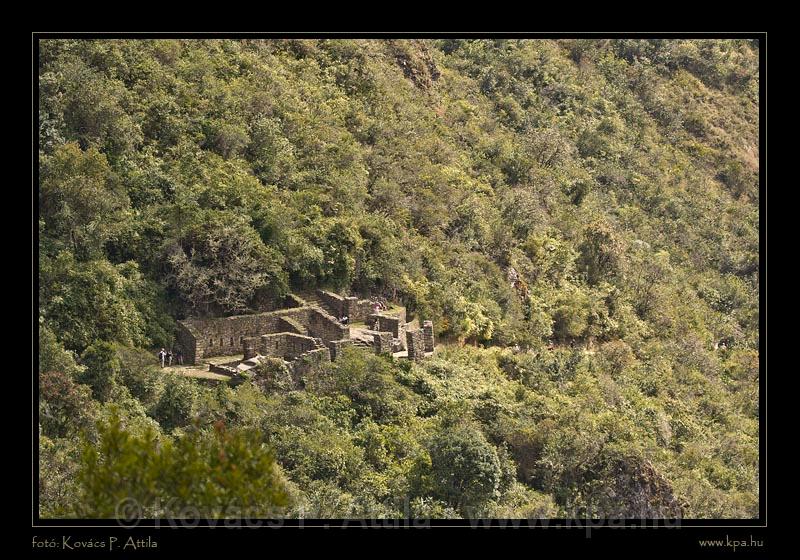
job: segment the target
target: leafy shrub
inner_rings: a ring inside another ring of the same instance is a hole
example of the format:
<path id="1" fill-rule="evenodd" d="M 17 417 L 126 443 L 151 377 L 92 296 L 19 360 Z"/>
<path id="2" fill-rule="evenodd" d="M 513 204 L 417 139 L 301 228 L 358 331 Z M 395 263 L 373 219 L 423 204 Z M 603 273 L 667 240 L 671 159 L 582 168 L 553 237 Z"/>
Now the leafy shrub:
<path id="1" fill-rule="evenodd" d="M 257 431 L 229 430 L 220 425 L 210 434 L 192 431 L 174 440 L 155 441 L 152 433 L 134 438 L 122 428 L 118 420 L 112 420 L 108 425 L 100 427 L 99 446 L 87 445 L 84 451 L 79 476 L 83 490 L 77 514 L 95 518 L 125 518 L 133 513 L 143 517 L 195 518 L 204 517 L 240 518 L 244 516 L 271 517 L 281 512 L 288 502 L 286 490 L 271 453 L 263 444 Z"/>
<path id="2" fill-rule="evenodd" d="M 499 497 L 503 474 L 500 460 L 496 451 L 486 440 L 480 432 L 468 427 L 461 427 L 447 430 L 435 437 L 430 446 L 431 466 L 431 480 L 434 493 L 457 510 L 472 516 L 489 500 Z"/>

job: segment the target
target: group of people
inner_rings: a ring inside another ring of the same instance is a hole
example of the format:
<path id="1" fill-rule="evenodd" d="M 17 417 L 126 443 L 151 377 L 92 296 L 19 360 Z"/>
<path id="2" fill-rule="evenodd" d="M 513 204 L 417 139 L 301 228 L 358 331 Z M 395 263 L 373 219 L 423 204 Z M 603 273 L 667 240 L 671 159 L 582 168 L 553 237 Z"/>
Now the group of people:
<path id="1" fill-rule="evenodd" d="M 178 348 L 173 356 L 172 350 L 166 350 L 162 347 L 159 353 L 158 352 L 158 357 L 162 368 L 168 366 L 172 366 L 173 359 L 175 359 L 178 365 L 183 365 L 183 358 L 182 351 Z"/>

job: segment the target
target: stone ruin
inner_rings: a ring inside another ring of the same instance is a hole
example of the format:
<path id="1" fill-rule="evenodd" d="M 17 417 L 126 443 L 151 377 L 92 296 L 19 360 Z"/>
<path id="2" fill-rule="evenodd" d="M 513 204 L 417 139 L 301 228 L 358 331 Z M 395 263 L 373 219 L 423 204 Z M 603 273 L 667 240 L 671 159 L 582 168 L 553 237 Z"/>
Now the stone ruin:
<path id="1" fill-rule="evenodd" d="M 258 366 L 263 359 L 268 357 L 281 359 L 288 363 L 293 382 L 297 386 L 302 386 L 304 376 L 323 364 L 331 361 L 331 353 L 329 348 L 325 346 L 320 338 L 315 338 L 290 332 L 282 332 L 253 337 L 244 337 L 243 342 L 244 359 L 233 368 L 237 375 L 248 371 Z M 210 368 L 214 372 L 214 365 Z"/>
<path id="2" fill-rule="evenodd" d="M 376 354 L 393 355 L 418 360 L 434 351 L 433 327 L 431 321 L 424 321 L 422 329 L 411 329 L 411 323 L 406 323 L 405 308 L 398 308 L 388 312 L 374 313 L 374 302 L 353 297 L 344 297 L 322 290 L 317 290 L 314 296 L 303 298 L 293 295 L 286 297 L 286 308 L 256 314 L 214 318 L 194 318 L 178 321 L 176 340 L 182 349 L 186 364 L 196 364 L 212 357 L 243 353 L 243 360 L 223 365 L 209 365 L 211 371 L 233 376 L 255 368 L 264 357 L 280 358 L 288 362 L 293 376 L 298 379 L 321 364 L 335 360 L 345 346 L 355 345 L 372 349 Z M 349 316 L 349 323 L 364 321 L 367 327 L 354 329 L 357 338 L 351 338 L 351 326 L 340 323 L 339 317 Z"/>
<path id="3" fill-rule="evenodd" d="M 325 307 L 329 312 L 337 317 L 348 316 L 351 322 L 355 322 L 365 320 L 372 311 L 374 305 L 372 301 L 349 296 L 343 296 L 324 290 L 316 290 L 316 297 L 312 298 L 312 302 L 316 301 L 321 305 Z"/>
<path id="4" fill-rule="evenodd" d="M 349 328 L 318 306 L 310 304 L 293 295 L 289 300 L 291 307 L 262 313 L 216 318 L 194 318 L 178 321 L 176 339 L 183 351 L 186 364 L 195 364 L 211 357 L 232 355 L 245 351 L 245 338 L 260 337 L 267 334 L 287 333 L 320 339 L 325 347 L 329 347 L 334 342 L 349 339 Z"/>

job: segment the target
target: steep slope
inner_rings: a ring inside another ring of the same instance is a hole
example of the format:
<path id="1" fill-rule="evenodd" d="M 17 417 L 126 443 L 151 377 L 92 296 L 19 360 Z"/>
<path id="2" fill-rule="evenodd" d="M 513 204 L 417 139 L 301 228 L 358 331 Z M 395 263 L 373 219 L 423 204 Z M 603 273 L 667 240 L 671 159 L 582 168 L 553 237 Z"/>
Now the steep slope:
<path id="1" fill-rule="evenodd" d="M 119 400 L 139 423 L 155 418 L 166 432 L 192 417 L 192 406 L 166 415 L 168 407 L 197 397 L 181 385 L 164 403 L 161 389 L 133 379 L 151 366 L 132 349 L 171 345 L 175 319 L 191 315 L 245 313 L 293 290 L 327 287 L 400 299 L 413 314 L 434 320 L 440 341 L 487 347 L 483 350 L 458 350 L 406 372 L 391 365 L 385 382 L 416 408 L 383 419 L 346 387 L 319 389 L 322 401 L 295 403 L 288 397 L 266 397 L 289 417 L 303 409 L 353 454 L 375 452 L 369 421 L 382 433 L 409 422 L 409 447 L 428 454 L 460 446 L 500 454 L 497 462 L 516 472 L 490 492 L 496 511 L 614 511 L 605 495 L 630 494 L 629 512 L 673 511 L 679 501 L 685 516 L 755 516 L 758 501 L 759 201 L 759 45 L 747 40 L 326 40 L 186 40 L 43 40 L 39 65 L 39 304 L 42 372 L 55 369 L 90 387 L 102 409 Z M 388 498 L 376 497 L 335 469 L 307 474 L 315 446 L 289 448 L 287 434 L 272 434 L 289 475 L 386 505 Z M 438 516 L 457 510 L 466 516 L 468 503 L 419 476 L 413 491 Z M 325 398 L 346 397 L 363 423 L 357 435 L 333 416 Z M 436 430 L 448 430 L 461 406 L 467 434 L 457 443 L 437 440 Z M 395 468 L 412 478 L 410 462 L 373 459 L 369 467 L 379 479 Z M 120 356 L 96 365 L 109 344 Z M 471 378 L 483 396 L 463 391 Z"/>

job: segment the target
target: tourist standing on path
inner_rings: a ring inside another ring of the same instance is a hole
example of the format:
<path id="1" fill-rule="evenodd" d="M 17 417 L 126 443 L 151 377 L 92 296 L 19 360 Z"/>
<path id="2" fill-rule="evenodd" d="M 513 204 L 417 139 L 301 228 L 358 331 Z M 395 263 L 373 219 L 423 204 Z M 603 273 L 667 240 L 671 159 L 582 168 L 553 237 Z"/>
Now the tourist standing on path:
<path id="1" fill-rule="evenodd" d="M 161 368 L 165 368 L 165 361 L 167 354 L 164 348 L 161 348 L 160 352 L 158 353 L 159 361 L 160 359 Z"/>
<path id="2" fill-rule="evenodd" d="M 176 356 L 177 364 L 182 366 L 183 364 L 183 357 L 182 350 L 178 349 L 176 352 Z"/>
<path id="3" fill-rule="evenodd" d="M 170 366 L 172 365 L 173 355 L 171 350 L 169 351 L 167 351 L 167 355 L 168 365 Z"/>

